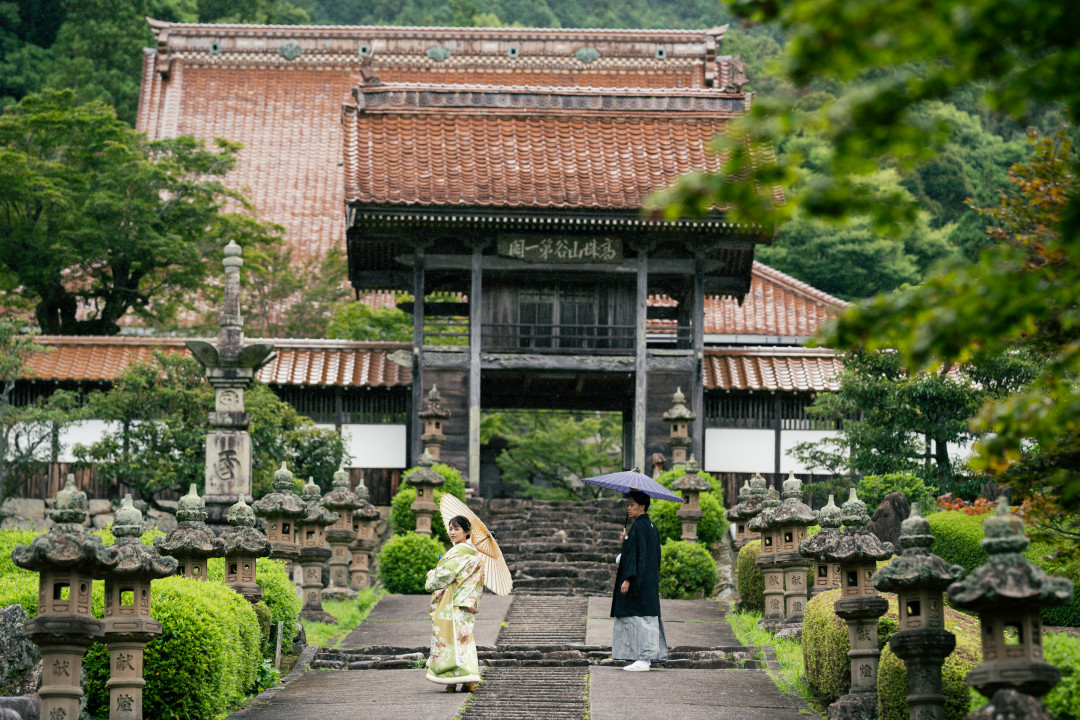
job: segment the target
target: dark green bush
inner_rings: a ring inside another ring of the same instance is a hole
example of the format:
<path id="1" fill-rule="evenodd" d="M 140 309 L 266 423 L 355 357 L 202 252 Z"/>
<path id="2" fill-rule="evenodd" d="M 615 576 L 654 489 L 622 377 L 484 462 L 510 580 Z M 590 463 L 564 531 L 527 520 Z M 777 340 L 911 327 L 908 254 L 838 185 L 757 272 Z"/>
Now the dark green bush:
<path id="1" fill-rule="evenodd" d="M 953 610 L 946 608 L 946 627 L 957 637 L 956 650 L 946 658 L 942 671 L 942 692 L 946 698 L 944 712 L 944 720 L 961 720 L 969 713 L 970 691 L 966 681 L 966 674 L 982 662 L 979 625 L 976 619 Z M 909 711 L 906 698 L 909 693 L 906 666 L 886 645 L 882 651 L 878 673 L 879 720 L 909 720 Z M 886 595 L 892 600 L 894 596 Z"/>
<path id="2" fill-rule="evenodd" d="M 689 599 L 696 597 L 706 597 L 711 595 L 717 581 L 716 563 L 707 549 L 698 543 L 664 540 L 661 550 L 660 575 L 660 594 L 662 598 Z"/>
<path id="3" fill-rule="evenodd" d="M 260 632 L 260 645 L 261 651 L 265 656 L 270 637 L 272 624 L 272 614 L 268 607 L 263 600 L 253 604 L 252 607 L 256 614 Z"/>
<path id="4" fill-rule="evenodd" d="M 736 564 L 736 585 L 740 600 L 740 609 L 764 610 L 764 579 L 762 571 L 755 562 L 761 551 L 761 540 L 753 540 L 744 545 L 739 551 Z"/>
<path id="5" fill-rule="evenodd" d="M 931 533 L 936 537 L 931 551 L 949 562 L 964 567 L 966 574 L 985 562 L 988 557 L 986 551 L 981 548 L 980 543 L 983 538 L 983 530 L 982 523 L 986 516 L 970 516 L 958 511 L 946 511 L 933 514 L 928 517 Z"/>
<path id="6" fill-rule="evenodd" d="M 1059 720 L 1078 720 L 1080 716 L 1080 637 L 1067 635 L 1063 633 L 1049 633 L 1044 635 L 1043 651 L 1046 661 L 1058 667 L 1062 674 L 1061 680 L 1043 699 L 1045 706 Z"/>
<path id="7" fill-rule="evenodd" d="M 1043 624 L 1047 626 L 1057 626 L 1080 627 L 1080 589 L 1077 585 L 1080 581 L 1080 557 L 1075 556 L 1066 545 L 1069 541 L 1062 539 L 1055 541 L 1032 541 L 1024 554 L 1031 561 L 1037 564 L 1048 573 L 1066 578 L 1074 582 L 1074 593 L 1071 601 L 1062 606 L 1044 608 L 1041 613 Z"/>
<path id="8" fill-rule="evenodd" d="M 704 513 L 698 524 L 697 533 L 697 542 L 706 547 L 710 547 L 723 538 L 728 529 L 728 522 L 724 516 L 723 505 L 713 492 L 704 492 L 699 495 L 701 507 Z M 682 534 L 682 522 L 676 514 L 681 505 L 673 502 L 653 501 L 650 506 L 649 515 L 658 529 L 662 541 L 668 539 L 680 542 Z"/>
<path id="9" fill-rule="evenodd" d="M 868 512 L 871 516 L 883 500 L 885 496 L 893 492 L 901 492 L 909 503 L 919 502 L 921 514 L 925 516 L 937 510 L 938 487 L 928 485 L 918 476 L 905 473 L 890 473 L 892 474 L 866 476 L 858 483 L 857 492 L 859 499 L 866 503 Z"/>
<path id="10" fill-rule="evenodd" d="M 415 487 L 402 482 L 398 491 L 391 501 L 390 525 L 394 533 L 416 532 L 416 517 L 410 507 L 415 500 Z M 436 463 L 431 468 L 444 478 L 444 484 L 436 488 L 432 495 L 437 506 L 444 492 L 448 492 L 464 502 L 465 498 L 465 484 L 460 472 L 444 464 Z M 437 510 L 432 519 L 432 527 L 443 544 L 449 544 L 449 538 L 446 533 L 441 514 Z M 415 472 L 415 467 L 406 472 L 403 479 Z"/>
<path id="11" fill-rule="evenodd" d="M 380 581 L 388 593 L 405 594 L 423 594 L 427 572 L 436 566 L 440 557 L 445 551 L 444 545 L 433 537 L 422 536 L 412 532 L 392 536 L 378 553 L 378 575 Z"/>

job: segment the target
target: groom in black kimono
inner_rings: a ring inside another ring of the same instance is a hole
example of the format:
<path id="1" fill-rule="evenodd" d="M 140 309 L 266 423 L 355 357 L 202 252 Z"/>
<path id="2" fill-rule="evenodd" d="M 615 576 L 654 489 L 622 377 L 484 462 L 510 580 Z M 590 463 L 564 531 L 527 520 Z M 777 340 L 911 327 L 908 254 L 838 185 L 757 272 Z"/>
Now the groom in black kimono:
<path id="1" fill-rule="evenodd" d="M 635 661 L 622 669 L 629 671 L 648 671 L 652 661 L 667 661 L 668 653 L 661 617 L 659 591 L 660 542 L 658 531 L 647 514 L 651 498 L 640 491 L 630 491 L 627 495 L 627 514 L 633 521 L 628 532 L 624 531 L 622 550 L 617 559 L 619 563 L 613 596 L 611 614 L 614 619 L 612 654 L 614 659 Z"/>

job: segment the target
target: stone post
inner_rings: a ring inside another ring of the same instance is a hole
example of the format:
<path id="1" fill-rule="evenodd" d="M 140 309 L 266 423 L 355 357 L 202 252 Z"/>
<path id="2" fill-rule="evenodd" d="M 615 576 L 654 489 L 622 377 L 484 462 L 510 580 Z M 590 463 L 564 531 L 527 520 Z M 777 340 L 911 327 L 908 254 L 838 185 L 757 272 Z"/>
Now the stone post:
<path id="1" fill-rule="evenodd" d="M 812 562 L 800 553 L 799 545 L 807 539 L 807 528 L 817 522 L 817 514 L 802 501 L 802 483 L 792 473 L 783 484 L 783 503 L 771 513 L 769 523 L 775 530 L 776 546 L 774 550 L 776 563 L 784 570 L 784 607 L 785 621 L 778 635 L 797 637 L 801 635 L 803 616 L 808 597 L 807 574 Z"/>
<path id="2" fill-rule="evenodd" d="M 443 423 L 450 417 L 450 413 L 441 407 L 440 403 L 441 399 L 436 385 L 432 385 L 425 401 L 416 415 L 423 420 L 424 428 L 421 438 L 424 452 L 428 453 L 437 462 L 440 458 L 441 445 L 445 442 L 446 438 L 442 431 Z"/>
<path id="3" fill-rule="evenodd" d="M 272 547 L 268 538 L 255 527 L 256 521 L 253 509 L 241 497 L 230 509 L 228 520 L 231 527 L 222 534 L 221 538 L 224 543 L 225 565 L 225 581 L 233 590 L 242 595 L 253 604 L 259 602 L 263 596 L 263 590 L 257 583 L 257 559 L 271 555 Z"/>
<path id="4" fill-rule="evenodd" d="M 252 507 L 254 514 L 265 519 L 267 523 L 267 538 L 271 545 L 271 552 L 269 557 L 286 561 L 288 567 L 300 557 L 296 526 L 307 514 L 306 508 L 294 491 L 293 475 L 283 462 L 280 468 L 274 473 L 273 492 L 267 494 L 255 502 Z"/>
<path id="5" fill-rule="evenodd" d="M 353 514 L 361 505 L 357 495 L 349 489 L 348 473 L 342 467 L 334 473 L 333 488 L 321 499 L 321 504 L 329 510 L 338 514 L 338 521 L 326 529 L 326 538 L 331 550 L 329 587 L 322 593 L 325 599 L 343 600 L 354 598 L 356 593 L 350 587 L 349 565 L 351 556 L 349 547 L 357 535 L 353 522 Z"/>
<path id="6" fill-rule="evenodd" d="M 438 509 L 434 499 L 434 489 L 445 482 L 444 477 L 432 469 L 433 459 L 429 453 L 423 452 L 419 459 L 419 467 L 405 478 L 406 483 L 414 486 L 416 490 L 416 498 L 410 507 L 416 517 L 416 533 L 423 535 L 432 535 L 431 518 Z"/>
<path id="7" fill-rule="evenodd" d="M 356 533 L 356 540 L 349 546 L 352 553 L 352 565 L 350 571 L 350 587 L 357 591 L 364 589 L 370 584 L 371 566 L 371 559 L 377 547 L 377 540 L 375 534 L 375 528 L 381 517 L 380 513 L 368 500 L 368 491 L 362 478 L 356 488 L 357 499 L 361 504 L 353 514 L 353 522 Z"/>
<path id="8" fill-rule="evenodd" d="M 844 531 L 831 538 L 816 554 L 818 560 L 840 563 L 842 598 L 834 604 L 834 612 L 848 623 L 850 647 L 848 655 L 851 661 L 851 691 L 829 706 L 829 720 L 875 720 L 877 716 L 877 671 L 880 654 L 877 644 L 877 620 L 888 611 L 888 602 L 875 591 L 872 581 L 877 562 L 892 557 L 893 544 L 881 541 L 865 527 L 869 520 L 866 511 L 866 505 L 857 498 L 855 489 L 851 487 L 849 499 L 841 508 Z M 799 549 L 806 554 L 810 549 L 805 541 Z"/>
<path id="9" fill-rule="evenodd" d="M 105 575 L 105 605 L 104 638 L 110 653 L 110 678 L 106 683 L 110 693 L 109 706 L 109 720 L 142 720 L 143 689 L 146 683 L 143 677 L 143 660 L 146 643 L 162 630 L 161 624 L 151 617 L 152 600 L 151 581 L 175 574 L 178 564 L 177 558 L 161 556 L 157 550 L 141 543 L 143 525 L 141 513 L 133 504 L 129 493 L 115 514 L 112 529 L 119 558 L 117 566 Z"/>
<path id="10" fill-rule="evenodd" d="M 1004 717 L 1007 707 L 1017 703 L 1033 704 L 1021 696 L 1041 697 L 1060 680 L 1061 672 L 1043 659 L 1041 608 L 1069 603 L 1075 589 L 1068 579 L 1048 575 L 1024 557 L 1023 550 L 1030 544 L 1025 535 L 1022 521 L 1010 512 L 1005 497 L 1000 497 L 996 513 L 984 520 L 984 538 L 981 545 L 989 554 L 986 563 L 976 568 L 965 578 L 949 586 L 946 597 L 955 608 L 976 611 L 979 615 L 981 630 L 983 663 L 967 674 L 967 683 L 991 700 Z"/>
<path id="11" fill-rule="evenodd" d="M 948 586 L 963 576 L 963 568 L 946 562 L 929 551 L 934 539 L 928 521 L 919 515 L 918 503 L 912 503 L 910 516 L 902 522 L 899 542 L 903 553 L 873 576 L 872 581 L 877 591 L 897 593 L 899 612 L 899 630 L 889 640 L 892 651 L 905 662 L 908 678 L 908 704 L 910 720 L 943 720 L 945 697 L 942 693 L 941 669 L 945 659 L 955 649 L 955 636 L 945 628 L 943 593 Z"/>
<path id="12" fill-rule="evenodd" d="M 161 554 L 174 557 L 179 561 L 182 574 L 188 578 L 206 581 L 207 557 L 224 557 L 224 541 L 220 538 L 216 537 L 204 521 L 207 517 L 204 500 L 197 495 L 195 483 L 191 483 L 188 495 L 179 500 L 177 512 L 178 527 L 165 537 L 155 537 L 154 546 Z"/>
<path id="13" fill-rule="evenodd" d="M 777 530 L 771 523 L 771 515 L 781 503 L 780 497 L 774 488 L 769 487 L 765 492 L 761 511 L 747 523 L 747 532 L 760 534 L 761 542 L 761 553 L 755 561 L 762 571 L 764 579 L 764 600 L 765 606 L 763 619 L 758 625 L 768 629 L 775 629 L 784 623 L 784 575 L 782 565 L 778 564 L 776 549 L 778 545 L 776 540 Z"/>
<path id="14" fill-rule="evenodd" d="M 810 597 L 825 591 L 840 587 L 840 564 L 818 559 L 820 551 L 826 544 L 833 541 L 833 537 L 839 534 L 839 529 L 842 523 L 841 514 L 841 509 L 834 504 L 834 496 L 830 494 L 826 505 L 817 513 L 818 523 L 821 527 L 820 531 L 800 545 L 800 553 L 814 562 L 814 582 L 810 589 Z"/>
<path id="15" fill-rule="evenodd" d="M 50 720 L 75 720 L 79 717 L 82 659 L 87 647 L 103 635 L 104 623 L 91 615 L 93 580 L 114 569 L 121 558 L 116 548 L 104 546 L 100 538 L 87 532 L 83 526 L 87 518 L 88 501 L 85 494 L 75 486 L 73 475 L 68 475 L 65 487 L 58 492 L 50 516 L 55 525 L 28 545 L 18 545 L 11 551 L 15 566 L 39 572 L 39 604 L 37 616 L 25 623 L 24 632 L 42 651 L 42 683 L 38 693 L 41 700 L 40 717 Z"/>
<path id="16" fill-rule="evenodd" d="M 672 489 L 683 496 L 684 502 L 676 512 L 682 526 L 681 540 L 689 542 L 696 542 L 698 524 L 704 513 L 700 506 L 700 493 L 709 491 L 713 488 L 708 481 L 698 475 L 700 467 L 692 454 L 686 465 L 686 474 L 672 482 Z"/>
<path id="17" fill-rule="evenodd" d="M 338 513 L 331 512 L 320 504 L 321 492 L 317 484 L 310 477 L 301 495 L 306 507 L 307 514 L 300 522 L 300 563 L 302 571 L 303 608 L 300 614 L 302 619 L 328 623 L 337 623 L 336 618 L 322 608 L 322 564 L 331 557 L 331 551 L 326 542 L 325 529 L 340 520 Z"/>
<path id="18" fill-rule="evenodd" d="M 672 465 L 685 464 L 687 460 L 687 449 L 692 443 L 692 439 L 689 435 L 689 423 L 695 420 L 696 416 L 685 404 L 685 396 L 678 387 L 672 397 L 673 406 L 663 414 L 662 419 L 670 425 L 669 436 L 669 443 L 672 453 Z"/>
<path id="19" fill-rule="evenodd" d="M 740 550 L 746 543 L 754 539 L 755 533 L 748 531 L 748 523 L 762 511 L 767 485 L 766 480 L 759 474 L 755 474 L 748 483 L 745 483 L 738 496 L 739 502 L 734 506 L 726 511 L 725 516 L 732 524 L 736 530 L 733 544 L 736 551 Z"/>

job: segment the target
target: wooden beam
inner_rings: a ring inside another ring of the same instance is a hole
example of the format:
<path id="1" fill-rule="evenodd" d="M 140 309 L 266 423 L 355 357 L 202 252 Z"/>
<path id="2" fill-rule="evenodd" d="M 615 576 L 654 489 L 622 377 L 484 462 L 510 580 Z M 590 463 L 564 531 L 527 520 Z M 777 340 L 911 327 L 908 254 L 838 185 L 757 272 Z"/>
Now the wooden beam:
<path id="1" fill-rule="evenodd" d="M 773 392 L 774 402 L 774 475 L 778 489 L 782 482 L 781 471 L 781 446 L 782 424 L 781 410 L 782 406 L 780 393 Z"/>
<path id="2" fill-rule="evenodd" d="M 563 264 L 553 263 L 532 263 L 514 259 L 488 255 L 482 257 L 482 270 L 489 271 L 556 272 L 579 273 L 622 274 L 636 274 L 636 260 L 628 259 L 618 263 Z M 437 270 L 471 270 L 471 257 L 467 255 L 443 255 L 431 254 L 422 256 L 423 265 L 430 271 Z M 653 259 L 649 261 L 649 273 L 653 275 L 673 274 L 691 276 L 695 271 L 695 260 L 691 258 L 686 259 Z M 724 262 L 716 260 L 705 260 L 703 268 L 706 273 L 715 273 L 723 268 Z M 415 265 L 417 256 L 410 254 L 395 256 L 395 261 L 410 267 Z"/>
<path id="3" fill-rule="evenodd" d="M 356 290 L 378 289 L 402 289 L 411 287 L 413 280 L 413 272 L 406 270 L 401 271 L 360 271 L 353 273 L 350 277 L 350 282 Z"/>
<path id="4" fill-rule="evenodd" d="M 691 390 L 691 410 L 696 418 L 693 424 L 691 452 L 695 454 L 697 460 L 704 468 L 704 423 L 703 400 L 704 389 L 703 366 L 704 334 L 704 272 L 699 269 L 694 276 L 691 304 L 692 345 L 694 362 L 693 383 Z"/>
<path id="5" fill-rule="evenodd" d="M 423 254 L 422 249 L 417 255 L 419 261 L 415 265 L 413 271 L 413 292 L 416 311 L 413 318 L 413 343 L 414 365 L 413 372 L 410 453 L 407 463 L 410 467 L 415 466 L 422 452 L 421 437 L 423 433 L 422 421 L 418 414 L 422 404 L 424 395 L 423 380 L 424 357 L 423 348 L 425 279 L 424 274 Z"/>
<path id="6" fill-rule="evenodd" d="M 483 245 L 478 244 L 473 247 L 471 259 L 471 278 L 468 307 L 469 315 L 469 357 L 468 402 L 468 479 L 474 490 L 479 494 L 480 462 L 480 429 L 481 411 L 480 402 L 481 364 L 480 360 L 482 320 L 481 314 L 482 300 L 482 257 Z"/>
<path id="7" fill-rule="evenodd" d="M 517 370 L 583 372 L 609 372 L 630 373 L 635 371 L 635 356 L 631 355 L 568 355 L 525 353 L 497 353 L 481 352 L 481 365 L 483 370 Z"/>
<path id="8" fill-rule="evenodd" d="M 635 384 L 633 422 L 633 465 L 645 472 L 646 418 L 647 384 L 647 313 L 649 261 L 646 248 L 640 247 L 637 259 L 635 333 Z"/>

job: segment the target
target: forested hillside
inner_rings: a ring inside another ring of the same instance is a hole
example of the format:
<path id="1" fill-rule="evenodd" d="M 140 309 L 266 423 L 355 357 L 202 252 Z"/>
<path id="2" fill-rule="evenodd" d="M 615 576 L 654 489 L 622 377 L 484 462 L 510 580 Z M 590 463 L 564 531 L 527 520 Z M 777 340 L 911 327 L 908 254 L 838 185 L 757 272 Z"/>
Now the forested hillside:
<path id="1" fill-rule="evenodd" d="M 292 0 L 16 0 L 0 3 L 0 106 L 13 104 L 26 95 L 48 88 L 72 88 L 80 100 L 101 100 L 115 107 L 119 119 L 133 124 L 138 98 L 142 49 L 154 45 L 145 17 L 182 22 L 369 24 L 647 28 L 708 28 L 733 21 L 719 0 Z M 838 226 L 796 214 L 779 232 L 774 245 L 760 249 L 759 259 L 820 289 L 849 300 L 920 282 L 935 260 L 959 256 L 974 258 L 987 241 L 983 220 L 968 206 L 994 206 L 1010 165 L 1026 156 L 1026 124 L 1050 134 L 1064 121 L 1059 107 L 1035 107 L 1024 125 L 988 112 L 977 103 L 978 87 L 951 97 L 949 101 L 922 106 L 910 122 L 945 129 L 941 145 L 922 166 L 902 170 L 885 164 L 864 182 L 871 197 L 917 200 L 923 212 L 899 234 L 884 234 L 867 219 L 853 218 Z M 775 68 L 786 38 L 768 24 L 745 27 L 733 23 L 721 51 L 744 59 L 758 103 L 781 97 L 797 99 L 798 107 L 808 111 L 853 88 L 822 84 L 796 89 Z M 797 168 L 794 183 L 813 183 L 828 149 L 818 134 L 804 132 L 785 136 L 777 149 L 782 164 Z"/>

